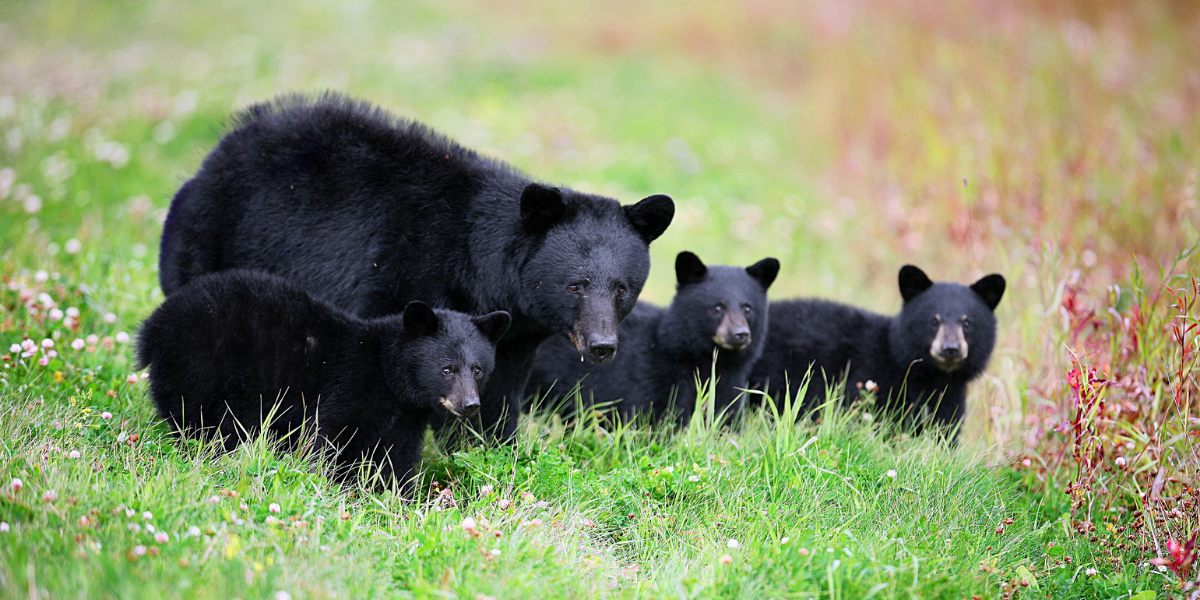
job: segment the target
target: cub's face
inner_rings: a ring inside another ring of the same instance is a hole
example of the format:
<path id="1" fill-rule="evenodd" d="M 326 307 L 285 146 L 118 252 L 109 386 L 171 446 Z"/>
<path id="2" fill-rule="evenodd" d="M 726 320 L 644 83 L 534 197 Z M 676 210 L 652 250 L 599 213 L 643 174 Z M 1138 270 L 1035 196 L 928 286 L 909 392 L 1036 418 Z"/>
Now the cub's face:
<path id="1" fill-rule="evenodd" d="M 458 417 L 470 417 L 479 410 L 482 389 L 494 367 L 495 343 L 506 333 L 510 323 L 509 313 L 501 311 L 475 317 L 452 311 L 432 310 L 420 303 L 410 303 L 404 313 L 404 341 L 397 367 L 407 374 L 403 379 L 410 389 L 402 395 L 418 398 L 418 404 Z"/>
<path id="2" fill-rule="evenodd" d="M 706 267 L 695 254 L 683 251 L 676 259 L 677 293 L 670 310 L 686 319 L 692 340 L 688 346 L 710 349 L 714 346 L 726 352 L 740 352 L 752 347 L 760 347 L 766 336 L 767 318 L 767 291 L 777 274 L 780 265 L 776 259 L 768 258 L 746 268 L 723 266 Z"/>
<path id="3" fill-rule="evenodd" d="M 522 196 L 522 221 L 525 233 L 537 240 L 536 250 L 521 270 L 522 311 L 548 330 L 566 335 L 583 357 L 595 363 L 611 362 L 617 350 L 619 322 L 632 310 L 648 276 L 650 264 L 648 244 L 665 229 L 673 214 L 673 202 L 664 196 L 650 197 L 634 205 L 622 207 L 610 199 L 562 191 L 531 184 Z"/>
<path id="4" fill-rule="evenodd" d="M 917 267 L 906 267 L 901 272 L 901 291 L 906 301 L 900 315 L 902 339 L 892 341 L 894 351 L 899 349 L 904 361 L 922 360 L 943 373 L 965 372 L 976 373 L 983 370 L 995 344 L 996 319 L 993 311 L 1003 295 L 1005 283 L 1000 275 L 990 275 L 969 286 L 952 283 L 931 283 Z"/>

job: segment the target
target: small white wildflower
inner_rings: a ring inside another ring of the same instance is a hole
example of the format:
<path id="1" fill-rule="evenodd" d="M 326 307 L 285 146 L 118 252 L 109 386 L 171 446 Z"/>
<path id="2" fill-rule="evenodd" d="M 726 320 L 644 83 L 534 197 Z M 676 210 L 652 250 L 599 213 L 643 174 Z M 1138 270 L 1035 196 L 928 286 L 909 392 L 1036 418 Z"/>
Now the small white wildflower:
<path id="1" fill-rule="evenodd" d="M 58 495 L 56 491 L 52 489 L 49 489 L 44 492 L 42 497 L 42 501 L 46 503 L 50 503 L 54 502 L 58 499 Z"/>
<path id="2" fill-rule="evenodd" d="M 134 554 L 138 556 L 142 556 L 146 554 L 147 550 L 144 545 L 136 545 L 133 550 Z"/>
<path id="3" fill-rule="evenodd" d="M 76 350 L 76 351 L 84 349 L 86 345 L 84 339 L 77 338 L 72 341 L 70 345 L 72 349 Z"/>
<path id="4" fill-rule="evenodd" d="M 200 529 L 196 526 L 192 525 L 187 530 L 186 535 L 192 537 L 200 537 L 201 533 Z"/>
<path id="5" fill-rule="evenodd" d="M 780 540 L 781 545 L 785 545 L 789 543 L 790 539 L 790 537 L 786 536 Z"/>
<path id="6" fill-rule="evenodd" d="M 480 486 L 479 493 L 480 496 L 486 496 L 492 493 L 494 487 L 490 484 Z"/>
<path id="7" fill-rule="evenodd" d="M 694 483 L 700 481 L 700 476 L 694 474 L 687 477 L 688 481 L 689 481 Z"/>
<path id="8" fill-rule="evenodd" d="M 44 270 L 38 270 L 35 274 L 34 278 L 36 282 L 41 283 L 46 282 L 49 278 L 49 273 Z"/>
<path id="9" fill-rule="evenodd" d="M 37 343 L 30 339 L 24 339 L 21 344 L 21 348 L 24 352 L 29 353 L 35 352 L 38 348 Z"/>
<path id="10" fill-rule="evenodd" d="M 128 530 L 135 533 L 139 532 L 141 528 L 139 524 L 135 523 L 130 523 L 128 526 Z"/>
<path id="11" fill-rule="evenodd" d="M 868 425 L 873 423 L 874 419 L 873 415 L 867 411 L 862 414 L 862 419 L 864 423 L 868 424 Z"/>
<path id="12" fill-rule="evenodd" d="M 145 525 L 147 532 L 151 533 L 155 533 L 156 529 L 152 524 L 148 523 Z"/>
<path id="13" fill-rule="evenodd" d="M 121 332 L 116 333 L 114 338 L 117 343 L 126 343 L 130 341 L 130 337 L 129 334 L 123 331 L 119 331 Z"/>
<path id="14" fill-rule="evenodd" d="M 160 544 L 166 544 L 169 540 L 169 535 L 165 532 L 160 531 L 155 534 L 155 541 Z"/>
<path id="15" fill-rule="evenodd" d="M 141 373 L 140 378 L 143 381 L 148 380 L 150 376 L 148 372 L 145 372 Z"/>
<path id="16" fill-rule="evenodd" d="M 68 453 L 68 458 L 73 459 L 77 459 L 81 457 L 81 452 L 78 450 L 73 450 Z"/>
<path id="17" fill-rule="evenodd" d="M 153 514 L 149 511 L 144 511 L 142 514 L 143 519 L 146 520 L 150 520 L 153 518 Z"/>
<path id="18" fill-rule="evenodd" d="M 894 469 L 888 469 L 885 474 L 888 478 L 893 479 L 897 478 L 897 471 Z"/>
<path id="19" fill-rule="evenodd" d="M 105 411 L 101 413 L 100 417 L 104 420 L 111 420 L 113 417 L 112 413 L 108 411 Z"/>
<path id="20" fill-rule="evenodd" d="M 1126 466 L 1127 462 L 1126 458 L 1122 456 L 1117 458 L 1116 457 L 1115 462 L 1118 467 L 1122 467 Z"/>
<path id="21" fill-rule="evenodd" d="M 24 485 L 22 480 L 19 478 L 13 478 L 10 483 L 10 487 L 13 493 L 20 492 Z"/>
<path id="22" fill-rule="evenodd" d="M 48 314 L 48 318 L 52 321 L 58 321 L 62 319 L 66 315 L 61 309 L 55 308 L 50 310 Z"/>
<path id="23" fill-rule="evenodd" d="M 878 391 L 879 387 L 875 381 L 871 380 L 867 380 L 864 384 L 864 389 L 870 392 L 874 392 Z"/>
<path id="24" fill-rule="evenodd" d="M 116 322 L 117 318 L 115 314 L 111 312 L 104 314 L 103 319 L 105 323 L 112 324 Z"/>
<path id="25" fill-rule="evenodd" d="M 286 591 L 280 590 L 281 591 L 276 591 L 273 597 L 273 600 L 292 600 L 292 597 L 290 593 Z"/>
<path id="26" fill-rule="evenodd" d="M 138 383 L 139 379 L 138 375 L 136 373 L 132 373 L 127 376 L 126 381 L 127 384 L 134 384 Z"/>
<path id="27" fill-rule="evenodd" d="M 51 349 L 54 345 L 54 341 L 49 338 L 42 339 L 41 346 L 44 349 Z"/>
<path id="28" fill-rule="evenodd" d="M 125 511 L 126 516 L 129 518 L 133 518 L 136 514 L 136 510 L 135 510 L 131 508 L 127 508 Z"/>
<path id="29" fill-rule="evenodd" d="M 462 520 L 461 524 L 461 528 L 466 531 L 470 532 L 476 530 L 477 524 L 475 520 L 471 517 L 467 517 Z"/>
<path id="30" fill-rule="evenodd" d="M 16 343 L 15 343 L 10 346 L 9 351 L 12 353 L 18 353 L 22 351 L 21 345 Z"/>
<path id="31" fill-rule="evenodd" d="M 80 317 L 80 312 L 78 308 L 74 307 L 68 307 L 65 312 L 66 316 L 76 319 Z"/>
<path id="32" fill-rule="evenodd" d="M 728 549 L 736 549 L 740 547 L 740 543 L 735 539 L 729 539 L 726 544 Z"/>
<path id="33" fill-rule="evenodd" d="M 497 548 L 490 550 L 490 554 L 494 557 L 499 557 L 502 553 L 500 549 Z"/>
<path id="34" fill-rule="evenodd" d="M 1090 576 L 1094 576 L 1098 574 L 1099 572 L 1097 569 L 1093 568 L 1087 568 L 1085 571 L 1085 575 Z"/>
<path id="35" fill-rule="evenodd" d="M 9 523 L 5 522 L 0 522 L 0 533 L 5 533 L 10 531 L 10 527 Z"/>
<path id="36" fill-rule="evenodd" d="M 275 503 L 270 503 L 268 508 L 270 513 L 277 513 L 281 512 L 281 508 L 279 504 Z"/>
<path id="37" fill-rule="evenodd" d="M 94 346 L 99 343 L 100 339 L 98 335 L 94 334 L 89 334 L 86 338 L 86 343 L 89 345 Z"/>
<path id="38" fill-rule="evenodd" d="M 82 244 L 79 240 L 75 238 L 71 238 L 65 242 L 64 246 L 64 250 L 69 254 L 75 254 L 79 252 L 82 248 Z"/>
<path id="39" fill-rule="evenodd" d="M 220 498 L 218 496 L 214 495 L 210 497 L 208 501 L 212 504 L 216 504 L 220 502 Z"/>

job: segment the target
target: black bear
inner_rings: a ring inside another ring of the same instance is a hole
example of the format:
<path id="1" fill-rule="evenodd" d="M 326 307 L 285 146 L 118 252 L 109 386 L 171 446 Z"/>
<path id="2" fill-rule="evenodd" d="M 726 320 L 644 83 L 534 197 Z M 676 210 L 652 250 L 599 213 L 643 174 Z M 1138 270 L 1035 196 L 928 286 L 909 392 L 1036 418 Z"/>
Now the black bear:
<path id="1" fill-rule="evenodd" d="M 503 311 L 475 317 L 411 301 L 400 314 L 365 320 L 315 298 L 293 282 L 261 272 L 233 270 L 199 277 L 170 296 L 143 324 L 138 339 L 138 361 L 150 367 L 150 393 L 160 413 L 181 433 L 211 438 L 221 434 L 227 450 L 255 432 L 273 410 L 270 428 L 293 446 L 303 425 L 336 455 L 337 473 L 345 477 L 364 459 L 377 467 L 383 483 L 410 480 L 430 420 L 437 411 L 465 417 L 480 408 L 479 390 L 493 369 L 495 344 L 509 328 L 510 316 Z"/>
<path id="2" fill-rule="evenodd" d="M 752 373 L 751 386 L 771 392 L 776 402 L 783 402 L 785 381 L 793 399 L 811 367 L 812 377 L 801 407 L 810 410 L 823 399 L 827 388 L 845 380 L 846 404 L 856 401 L 862 386 L 876 393 L 884 411 L 904 413 L 903 417 L 918 426 L 927 422 L 942 426 L 956 426 L 964 416 L 967 384 L 984 371 L 996 340 L 995 310 L 1005 291 L 1006 282 L 1000 274 L 987 275 L 968 287 L 956 283 L 932 282 L 921 269 L 907 264 L 900 270 L 898 280 L 903 303 L 900 313 L 890 318 L 836 302 L 805 299 L 773 302 L 770 307 L 771 325 L 764 350 Z"/>
<path id="3" fill-rule="evenodd" d="M 415 298 L 439 307 L 476 315 L 502 309 L 512 314 L 512 327 L 496 349 L 496 372 L 484 390 L 478 426 L 506 440 L 515 433 L 521 398 L 537 347 L 551 335 L 566 334 L 582 356 L 603 364 L 616 354 L 618 322 L 632 309 L 649 272 L 648 244 L 663 233 L 674 216 L 672 199 L 656 194 L 627 207 L 610 198 L 535 183 L 511 166 L 464 148 L 421 125 L 335 93 L 317 97 L 287 96 L 248 108 L 174 197 L 164 226 L 160 258 L 160 287 L 169 296 L 197 275 L 234 268 L 260 269 L 284 276 L 335 305 L 365 318 L 398 313 Z"/>
<path id="4" fill-rule="evenodd" d="M 584 402 L 613 403 L 622 420 L 649 412 L 657 421 L 673 408 L 675 420 L 686 424 L 695 410 L 698 380 L 709 383 L 715 365 L 714 411 L 735 415 L 740 412 L 750 369 L 763 348 L 768 324 L 767 291 L 779 271 L 779 261 L 769 257 L 745 268 L 725 266 L 708 267 L 693 253 L 684 251 L 676 258 L 677 294 L 666 309 L 641 302 L 620 325 L 621 354 L 612 362 L 601 365 L 584 365 L 569 345 L 560 339 L 547 340 L 538 351 L 527 393 L 542 394 L 566 413 L 574 409 L 569 397 L 577 382 Z"/>

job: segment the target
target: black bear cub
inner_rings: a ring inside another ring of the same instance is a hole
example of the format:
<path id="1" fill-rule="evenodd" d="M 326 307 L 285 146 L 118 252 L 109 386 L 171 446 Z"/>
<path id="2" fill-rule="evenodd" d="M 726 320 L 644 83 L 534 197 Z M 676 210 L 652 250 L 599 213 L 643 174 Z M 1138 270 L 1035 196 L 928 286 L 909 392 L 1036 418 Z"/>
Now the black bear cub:
<path id="1" fill-rule="evenodd" d="M 509 328 L 510 316 L 503 311 L 476 317 L 410 302 L 399 315 L 370 319 L 358 318 L 311 296 L 301 286 L 262 272 L 235 270 L 199 277 L 168 298 L 143 324 L 138 338 L 138 359 L 150 368 L 150 393 L 161 415 L 182 433 L 210 438 L 221 434 L 227 451 L 256 431 L 273 410 L 269 428 L 294 447 L 302 425 L 335 455 L 339 477 L 346 478 L 365 460 L 378 469 L 381 484 L 406 483 L 412 475 L 429 421 L 438 411 L 462 418 L 479 410 L 479 392 L 493 368 L 495 343 Z"/>
<path id="2" fill-rule="evenodd" d="M 675 419 L 685 424 L 694 412 L 697 395 L 696 379 L 708 382 L 713 371 L 713 359 L 716 352 L 715 411 L 735 414 L 740 411 L 750 369 L 762 350 L 767 330 L 767 291 L 779 271 L 779 261 L 769 257 L 745 268 L 725 266 L 706 267 L 694 253 L 684 251 L 676 259 L 677 294 L 666 309 L 640 302 L 619 327 L 621 353 L 611 364 L 584 364 L 569 343 L 556 338 L 548 341 L 539 348 L 527 393 L 541 393 L 568 413 L 575 407 L 568 396 L 578 382 L 583 402 L 614 403 L 620 417 L 625 420 L 645 412 L 660 420 L 673 407 Z"/>
<path id="3" fill-rule="evenodd" d="M 463 147 L 417 122 L 397 117 L 369 104 L 332 93 L 316 97 L 287 96 L 243 110 L 194 176 L 176 193 L 164 224 L 160 257 L 160 287 L 169 296 L 198 275 L 230 269 L 257 269 L 284 276 L 337 307 L 365 318 L 396 314 L 412 299 L 475 315 L 501 310 L 511 313 L 512 327 L 496 348 L 496 372 L 482 391 L 478 425 L 493 437 L 508 440 L 515 434 L 522 395 L 537 347 L 550 336 L 569 336 L 579 354 L 596 363 L 608 362 L 617 351 L 618 323 L 633 307 L 650 270 L 649 244 L 664 232 L 674 216 L 672 199 L 658 194 L 624 206 L 611 198 L 540 183 L 509 165 Z"/>
<path id="4" fill-rule="evenodd" d="M 793 398 L 797 396 L 802 380 L 812 367 L 812 379 L 801 407 L 811 410 L 824 399 L 826 388 L 846 380 L 846 404 L 856 401 L 862 386 L 875 392 L 885 411 L 902 413 L 908 423 L 956 426 L 964 416 L 967 384 L 984 371 L 996 340 L 996 319 L 993 312 L 1005 292 L 1005 279 L 999 274 L 988 275 L 969 286 L 943 282 L 933 283 L 920 268 L 909 265 L 899 271 L 899 286 L 904 305 L 898 315 L 887 317 L 838 303 L 807 299 L 779 301 L 771 304 L 771 326 L 764 350 L 750 377 L 753 387 L 770 391 L 777 402 L 782 402 L 785 381 Z"/>

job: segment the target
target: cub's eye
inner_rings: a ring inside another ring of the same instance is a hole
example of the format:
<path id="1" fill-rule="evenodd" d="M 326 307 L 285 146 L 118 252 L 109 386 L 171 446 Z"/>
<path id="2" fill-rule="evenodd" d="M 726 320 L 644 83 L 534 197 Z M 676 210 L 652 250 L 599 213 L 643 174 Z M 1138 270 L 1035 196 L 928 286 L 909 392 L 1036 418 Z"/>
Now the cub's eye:
<path id="1" fill-rule="evenodd" d="M 937 317 L 933 317 L 930 321 L 930 325 L 935 328 L 939 326 L 940 324 L 940 319 Z"/>
<path id="2" fill-rule="evenodd" d="M 714 312 L 719 313 L 723 312 L 724 308 L 725 308 L 723 304 L 718 304 L 713 307 Z"/>
<path id="3" fill-rule="evenodd" d="M 752 309 L 753 308 L 749 305 L 743 305 L 743 310 L 745 314 L 750 314 Z"/>
<path id="4" fill-rule="evenodd" d="M 969 319 L 963 317 L 962 324 L 963 329 L 966 329 L 970 327 L 970 323 Z"/>
<path id="5" fill-rule="evenodd" d="M 572 284 L 568 286 L 569 291 L 573 293 L 577 293 L 579 292 L 581 288 L 578 284 Z"/>
<path id="6" fill-rule="evenodd" d="M 479 380 L 482 376 L 482 370 L 479 366 L 475 366 L 474 368 L 473 366 L 473 371 L 474 377 Z"/>
<path id="7" fill-rule="evenodd" d="M 619 286 L 617 289 L 617 293 L 618 297 L 624 297 L 627 293 L 628 289 L 624 286 Z"/>
<path id="8" fill-rule="evenodd" d="M 442 373 L 447 376 L 452 374 L 453 370 L 451 367 L 447 366 L 442 369 Z"/>

